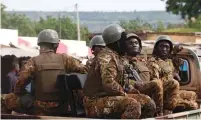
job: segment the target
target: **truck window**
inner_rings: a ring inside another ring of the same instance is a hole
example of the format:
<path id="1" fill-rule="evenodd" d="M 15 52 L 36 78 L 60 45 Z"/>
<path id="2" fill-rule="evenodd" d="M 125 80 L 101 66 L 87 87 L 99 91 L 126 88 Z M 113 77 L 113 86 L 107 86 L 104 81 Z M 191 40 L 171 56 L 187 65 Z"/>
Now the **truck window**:
<path id="1" fill-rule="evenodd" d="M 190 71 L 189 64 L 187 60 L 184 60 L 184 62 L 180 67 L 179 74 L 181 79 L 180 83 L 181 85 L 185 85 L 189 83 L 190 81 L 190 73 L 189 75 Z"/>

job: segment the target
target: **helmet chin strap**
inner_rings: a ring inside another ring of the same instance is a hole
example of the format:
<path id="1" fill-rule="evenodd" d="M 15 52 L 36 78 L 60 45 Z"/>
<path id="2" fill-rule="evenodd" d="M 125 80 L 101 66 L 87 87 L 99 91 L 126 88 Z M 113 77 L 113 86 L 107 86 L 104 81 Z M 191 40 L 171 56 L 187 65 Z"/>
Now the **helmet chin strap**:
<path id="1" fill-rule="evenodd" d="M 59 45 L 59 43 L 53 43 L 52 46 L 55 53 L 56 53 L 57 49 Z"/>

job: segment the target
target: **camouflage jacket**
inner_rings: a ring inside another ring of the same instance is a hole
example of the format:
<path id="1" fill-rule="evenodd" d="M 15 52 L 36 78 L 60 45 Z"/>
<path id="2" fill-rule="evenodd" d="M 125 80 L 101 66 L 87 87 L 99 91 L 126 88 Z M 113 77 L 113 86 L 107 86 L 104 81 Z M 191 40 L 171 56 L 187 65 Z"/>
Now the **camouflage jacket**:
<path id="1" fill-rule="evenodd" d="M 94 58 L 87 60 L 86 65 L 87 68 L 89 69 L 91 65 L 95 58 L 94 56 Z"/>
<path id="2" fill-rule="evenodd" d="M 34 74 L 36 70 L 36 66 L 35 66 L 33 58 L 30 58 L 26 63 L 23 68 L 20 72 L 18 80 L 16 84 L 14 92 L 16 95 L 23 94 L 24 90 L 26 86 L 26 85 L 30 83 L 30 79 L 27 78 L 31 76 L 33 75 L 34 75 Z M 72 57 L 65 54 L 61 54 L 63 55 L 65 68 L 66 73 L 76 72 L 81 73 L 87 73 L 87 68 L 81 64 L 80 64 L 78 60 L 77 60 Z M 55 106 L 55 103 L 57 106 L 57 103 L 53 102 L 46 102 L 36 101 L 36 104 L 40 105 L 44 105 L 45 106 L 46 104 Z M 40 53 L 49 54 L 56 54 L 52 51 L 51 50 L 47 51 L 43 51 Z"/>
<path id="3" fill-rule="evenodd" d="M 88 70 L 88 75 L 87 79 L 85 83 L 84 90 L 84 95 L 87 96 L 94 96 L 92 97 L 99 96 L 109 96 L 120 95 L 124 95 L 124 91 L 121 85 L 123 85 L 124 80 L 123 79 L 123 75 L 124 67 L 122 61 L 122 57 L 120 56 L 114 51 L 108 48 L 102 50 L 94 60 L 94 61 L 91 65 L 91 67 L 89 71 Z"/>
<path id="4" fill-rule="evenodd" d="M 163 60 L 159 58 L 151 57 L 152 58 L 148 59 L 147 65 L 150 71 L 151 75 L 152 78 L 156 78 L 159 79 L 164 78 L 169 79 L 173 79 L 173 76 L 174 66 L 171 59 L 169 59 Z"/>
<path id="5" fill-rule="evenodd" d="M 150 73 L 148 67 L 146 65 L 146 61 L 143 59 L 139 57 L 132 57 L 129 56 L 125 57 L 129 60 L 129 64 L 132 65 L 133 69 L 135 69 L 139 75 L 140 77 L 143 81 L 144 82 L 149 82 L 151 78 L 150 77 Z"/>

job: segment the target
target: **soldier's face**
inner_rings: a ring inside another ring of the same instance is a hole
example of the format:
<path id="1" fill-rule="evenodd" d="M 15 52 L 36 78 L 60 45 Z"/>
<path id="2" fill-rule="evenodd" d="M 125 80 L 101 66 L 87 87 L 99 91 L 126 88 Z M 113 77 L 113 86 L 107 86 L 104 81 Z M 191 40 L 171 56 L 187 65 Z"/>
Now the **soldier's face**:
<path id="1" fill-rule="evenodd" d="M 94 54 L 94 56 L 97 56 L 100 51 L 106 47 L 100 46 L 93 46 L 92 50 L 92 54 Z"/>
<path id="2" fill-rule="evenodd" d="M 126 51 L 128 55 L 134 55 L 138 53 L 139 53 L 140 49 L 139 43 L 137 39 L 135 38 L 131 38 L 125 41 L 125 43 Z"/>
<path id="3" fill-rule="evenodd" d="M 157 49 L 159 53 L 159 55 L 163 57 L 163 56 L 167 56 L 170 52 L 170 46 L 169 42 L 165 41 L 161 41 L 163 42 L 159 42 L 157 46 Z"/>

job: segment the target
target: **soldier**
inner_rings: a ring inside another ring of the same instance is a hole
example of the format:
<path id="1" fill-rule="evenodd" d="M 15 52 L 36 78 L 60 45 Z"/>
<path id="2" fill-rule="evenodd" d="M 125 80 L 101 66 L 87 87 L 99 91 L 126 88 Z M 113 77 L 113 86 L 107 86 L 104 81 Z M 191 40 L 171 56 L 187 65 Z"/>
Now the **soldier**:
<path id="1" fill-rule="evenodd" d="M 103 50 L 95 57 L 94 61 L 91 65 L 83 91 L 85 96 L 84 99 L 84 106 L 88 117 L 99 118 L 111 117 L 120 118 L 135 118 L 152 117 L 155 112 L 155 104 L 152 99 L 148 96 L 140 94 L 126 94 L 122 87 L 124 84 L 124 78 L 123 76 L 124 72 L 124 68 L 122 58 L 124 54 L 123 49 L 123 42 L 126 38 L 126 34 L 123 28 L 117 24 L 111 24 L 105 28 L 102 35 L 104 40 L 107 47 Z M 141 111 L 141 104 L 142 106 L 142 114 Z"/>
<path id="2" fill-rule="evenodd" d="M 25 113 L 39 115 L 59 115 L 60 110 L 59 103 L 58 89 L 56 89 L 56 80 L 57 76 L 59 73 L 63 73 L 78 72 L 85 73 L 87 69 L 83 66 L 76 60 L 70 56 L 69 56 L 65 54 L 56 54 L 56 50 L 58 46 L 59 42 L 58 33 L 54 30 L 50 29 L 46 29 L 42 31 L 41 31 L 38 36 L 38 44 L 40 47 L 40 55 L 37 56 L 29 59 L 26 63 L 21 71 L 17 82 L 15 87 L 14 94 L 8 94 L 5 98 L 5 103 L 8 109 L 11 109 L 15 111 Z M 32 97 L 27 97 L 24 93 L 25 86 L 30 82 L 28 78 L 28 77 L 32 75 L 34 76 L 34 95 L 32 100 Z M 31 111 L 27 110 L 31 109 Z M 68 108 L 68 106 L 65 107 Z"/>
<path id="3" fill-rule="evenodd" d="M 125 45 L 126 53 L 127 53 L 126 57 L 129 61 L 129 64 L 132 66 L 131 69 L 133 68 L 139 75 L 139 76 L 143 82 L 136 81 L 132 74 L 130 78 L 131 71 L 127 70 L 128 82 L 126 83 L 128 83 L 138 90 L 139 90 L 140 93 L 148 95 L 152 98 L 156 104 L 156 112 L 157 116 L 159 116 L 163 115 L 163 93 L 162 82 L 156 78 L 150 78 L 150 73 L 148 68 L 144 60 L 136 56 L 140 54 L 142 47 L 141 39 L 135 34 L 131 33 L 127 35 L 127 40 L 125 41 Z M 127 86 L 129 86 L 128 84 Z M 150 81 L 151 80 L 153 81 Z"/>
<path id="4" fill-rule="evenodd" d="M 173 46 L 173 42 L 172 44 L 171 39 L 169 36 L 161 35 L 157 40 L 154 47 L 153 53 L 153 57 L 149 59 L 148 65 L 151 70 L 151 74 L 158 78 L 159 78 L 163 81 L 164 93 L 164 108 L 167 113 L 171 113 L 174 108 L 176 108 L 177 105 L 180 104 L 183 98 L 182 97 L 181 91 L 179 91 L 179 82 L 174 79 L 175 77 L 178 81 L 180 79 L 179 75 L 176 73 L 174 71 L 173 67 L 174 67 L 172 59 L 169 58 L 172 58 L 171 53 L 173 50 L 174 52 Z M 181 63 L 181 61 L 177 59 L 177 64 L 180 63 Z M 193 95 L 197 95 L 195 94 L 191 94 L 190 92 L 190 96 Z M 174 58 L 175 60 L 175 55 Z M 175 65 L 178 66 L 180 65 Z M 189 96 L 189 91 L 188 94 Z M 179 48 L 178 46 L 177 48 Z M 193 96 L 192 98 L 194 98 Z M 193 105 L 195 105 L 194 103 Z M 155 76 L 156 75 L 158 76 Z"/>
<path id="5" fill-rule="evenodd" d="M 93 37 L 90 42 L 90 47 L 92 51 L 92 54 L 96 57 L 100 51 L 104 48 L 106 47 L 104 46 L 106 46 L 102 37 L 102 35 L 97 35 Z M 93 62 L 94 58 L 89 60 L 88 60 L 86 64 L 87 67 L 90 68 L 90 64 Z"/>

